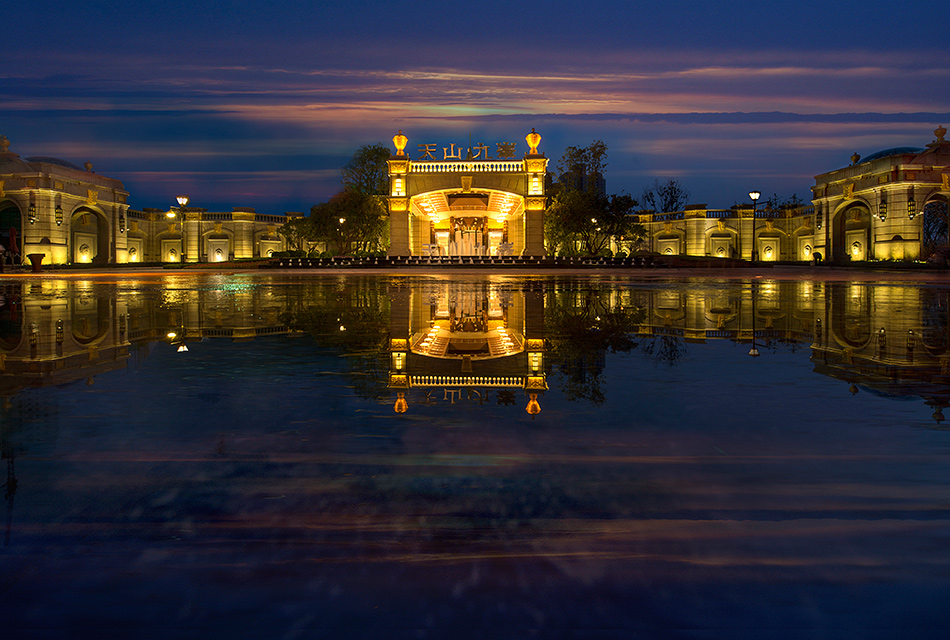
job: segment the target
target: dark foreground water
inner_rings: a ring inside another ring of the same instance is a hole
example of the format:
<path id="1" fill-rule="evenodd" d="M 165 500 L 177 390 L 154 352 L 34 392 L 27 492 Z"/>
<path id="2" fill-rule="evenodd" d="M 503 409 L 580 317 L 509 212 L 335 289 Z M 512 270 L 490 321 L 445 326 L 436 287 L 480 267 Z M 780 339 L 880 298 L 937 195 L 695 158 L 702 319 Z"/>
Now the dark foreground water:
<path id="1" fill-rule="evenodd" d="M 0 315 L 0 425 L 5 485 L 0 574 L 1 637 L 180 638 L 510 638 L 923 638 L 950 625 L 950 434 L 940 422 L 950 400 L 947 288 L 887 284 L 754 281 L 635 282 L 592 278 L 302 278 L 235 275 L 119 280 L 3 281 Z"/>

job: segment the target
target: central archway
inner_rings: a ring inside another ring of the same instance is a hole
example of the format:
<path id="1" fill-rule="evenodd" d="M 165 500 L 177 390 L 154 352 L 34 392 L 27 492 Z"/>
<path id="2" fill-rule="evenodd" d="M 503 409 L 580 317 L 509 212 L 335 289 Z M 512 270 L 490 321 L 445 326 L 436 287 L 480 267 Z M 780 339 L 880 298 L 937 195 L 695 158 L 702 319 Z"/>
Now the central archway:
<path id="1" fill-rule="evenodd" d="M 21 214 L 19 209 L 10 201 L 0 202 L 0 243 L 6 251 L 10 251 L 13 254 L 21 254 L 20 245 L 22 237 Z"/>
<path id="2" fill-rule="evenodd" d="M 420 248 L 423 255 L 437 256 L 500 256 L 511 255 L 519 236 L 517 227 L 511 221 L 521 218 L 524 212 L 524 198 L 516 194 L 493 190 L 465 191 L 446 189 L 419 194 L 410 198 L 410 210 L 417 221 Z"/>
<path id="3" fill-rule="evenodd" d="M 109 241 L 108 224 L 104 216 L 97 211 L 88 207 L 81 207 L 72 213 L 70 221 L 70 233 L 69 260 L 73 263 L 81 263 L 104 264 L 109 263 Z"/>
<path id="4" fill-rule="evenodd" d="M 834 232 L 832 236 L 832 249 L 830 258 L 837 261 L 843 261 L 852 260 L 863 261 L 871 258 L 869 239 L 869 233 L 871 222 L 871 213 L 868 205 L 861 201 L 855 201 L 850 203 L 835 214 L 834 221 Z"/>

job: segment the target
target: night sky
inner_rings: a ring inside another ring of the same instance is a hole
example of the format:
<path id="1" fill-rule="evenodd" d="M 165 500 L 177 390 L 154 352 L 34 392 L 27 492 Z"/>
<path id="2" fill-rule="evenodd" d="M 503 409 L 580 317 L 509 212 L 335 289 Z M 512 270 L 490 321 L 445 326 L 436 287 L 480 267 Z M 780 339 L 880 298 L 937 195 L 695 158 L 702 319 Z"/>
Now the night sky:
<path id="1" fill-rule="evenodd" d="M 5 6 L 0 89 L 0 131 L 21 156 L 52 155 L 79 164 L 91 160 L 95 171 L 124 181 L 134 208 L 172 206 L 176 194 L 187 193 L 195 206 L 218 210 L 249 205 L 266 214 L 305 210 L 339 190 L 340 167 L 359 145 L 390 141 L 399 128 L 409 137 L 408 152 L 417 157 L 419 144 L 517 142 L 519 155 L 528 150 L 523 138 L 534 126 L 543 136 L 540 150 L 556 161 L 566 145 L 585 145 L 599 137 L 609 144 L 607 188 L 637 195 L 656 178 L 679 178 L 695 202 L 723 208 L 746 200 L 748 190 L 808 199 L 813 175 L 846 165 L 853 151 L 865 155 L 893 146 L 925 146 L 937 125 L 950 125 L 950 51 L 942 34 L 946 3 L 840 2 L 629 2 L 467 3 L 346 1 L 260 3 L 242 0 L 193 2 L 19 2 Z"/>

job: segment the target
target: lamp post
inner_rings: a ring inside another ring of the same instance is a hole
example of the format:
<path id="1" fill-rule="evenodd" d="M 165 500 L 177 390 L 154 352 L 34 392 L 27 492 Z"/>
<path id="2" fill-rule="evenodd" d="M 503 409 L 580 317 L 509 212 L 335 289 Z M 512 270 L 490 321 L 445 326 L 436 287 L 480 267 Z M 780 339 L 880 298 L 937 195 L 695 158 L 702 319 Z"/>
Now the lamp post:
<path id="1" fill-rule="evenodd" d="M 758 261 L 758 253 L 755 235 L 756 211 L 757 200 L 760 198 L 761 194 L 758 190 L 749 191 L 749 196 L 753 203 L 752 224 L 752 242 L 751 259 L 753 262 Z"/>
<path id="2" fill-rule="evenodd" d="M 167 217 L 172 218 L 178 216 L 181 224 L 181 262 L 185 262 L 186 251 L 185 230 L 185 208 L 189 201 L 189 196 L 179 195 L 176 199 L 179 205 L 177 209 L 173 208 L 167 215 Z"/>

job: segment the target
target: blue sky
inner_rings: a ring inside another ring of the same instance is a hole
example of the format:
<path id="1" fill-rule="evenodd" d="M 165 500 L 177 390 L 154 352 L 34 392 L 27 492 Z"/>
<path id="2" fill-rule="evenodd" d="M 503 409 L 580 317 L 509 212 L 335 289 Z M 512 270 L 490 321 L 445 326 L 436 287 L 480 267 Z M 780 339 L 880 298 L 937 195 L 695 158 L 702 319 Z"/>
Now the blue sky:
<path id="1" fill-rule="evenodd" d="M 885 2 L 815 2 L 543 3 L 329 2 L 242 2 L 131 2 L 31 2 L 8 7 L 0 79 L 0 130 L 20 155 L 53 155 L 80 164 L 89 159 L 97 171 L 124 181 L 133 207 L 170 206 L 178 193 L 190 194 L 193 204 L 219 210 L 248 205 L 268 213 L 307 209 L 339 189 L 339 168 L 359 145 L 389 141 L 398 128 L 408 135 L 411 155 L 421 143 L 514 142 L 525 152 L 524 135 L 534 127 L 543 135 L 541 150 L 556 161 L 566 145 L 584 145 L 599 137 L 609 144 L 608 190 L 637 194 L 656 178 L 677 177 L 691 193 L 691 202 L 728 207 L 754 187 L 766 194 L 807 196 L 815 174 L 845 165 L 855 150 L 863 155 L 892 146 L 924 146 L 937 125 L 950 123 L 950 48 L 943 45 L 936 24 L 946 7 L 930 0 L 913 4 L 913 11 Z"/>

